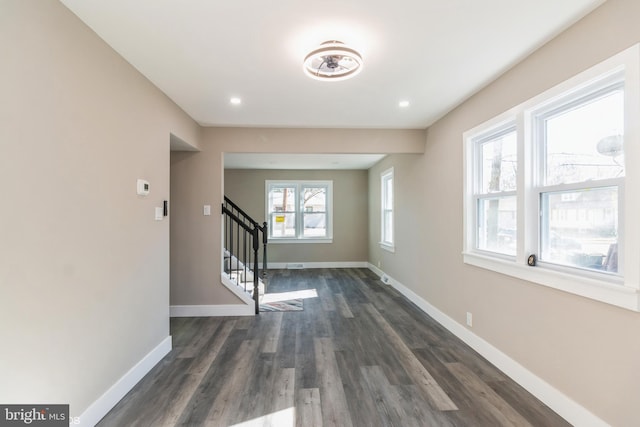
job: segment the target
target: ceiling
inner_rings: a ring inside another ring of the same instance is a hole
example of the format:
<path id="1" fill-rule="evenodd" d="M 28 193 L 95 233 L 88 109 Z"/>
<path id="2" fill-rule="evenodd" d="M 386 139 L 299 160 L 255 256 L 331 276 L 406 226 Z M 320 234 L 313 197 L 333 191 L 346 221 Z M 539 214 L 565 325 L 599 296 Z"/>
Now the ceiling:
<path id="1" fill-rule="evenodd" d="M 338 128 L 393 128 L 424 129 L 527 55 L 600 4 L 603 0 L 377 0 L 320 0 L 309 2 L 297 0 L 266 1 L 262 0 L 60 0 L 112 47 L 199 123 L 206 126 Z M 353 79 L 339 82 L 320 82 L 303 75 L 302 62 L 306 54 L 322 41 L 339 39 L 360 52 L 364 61 L 363 71 Z M 241 105 L 230 105 L 230 97 L 241 97 Z M 399 108 L 398 102 L 409 101 L 409 107 Z"/>

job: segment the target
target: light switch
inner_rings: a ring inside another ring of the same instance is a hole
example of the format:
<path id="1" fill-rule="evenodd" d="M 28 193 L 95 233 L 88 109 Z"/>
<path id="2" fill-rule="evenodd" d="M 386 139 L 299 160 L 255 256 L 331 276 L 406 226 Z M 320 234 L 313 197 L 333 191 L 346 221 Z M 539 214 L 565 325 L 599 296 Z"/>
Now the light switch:
<path id="1" fill-rule="evenodd" d="M 209 205 L 204 205 L 203 210 L 203 215 L 208 216 L 212 215 L 211 214 L 211 206 Z"/>
<path id="2" fill-rule="evenodd" d="M 163 214 L 163 207 L 155 207 L 155 220 L 162 220 L 164 215 Z"/>

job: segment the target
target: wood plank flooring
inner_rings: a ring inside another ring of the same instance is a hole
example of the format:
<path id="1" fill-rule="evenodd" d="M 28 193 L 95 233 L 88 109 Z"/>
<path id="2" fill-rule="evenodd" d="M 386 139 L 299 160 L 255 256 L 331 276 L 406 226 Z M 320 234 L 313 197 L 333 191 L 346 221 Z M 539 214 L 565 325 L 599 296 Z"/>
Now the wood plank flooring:
<path id="1" fill-rule="evenodd" d="M 367 269 L 313 269 L 308 270 L 271 270 L 268 292 L 276 293 L 315 290 L 318 297 L 304 298 L 304 310 L 297 312 L 265 312 L 256 317 L 198 318 L 171 318 L 172 351 L 97 425 L 102 427 L 113 426 L 365 426 L 569 426 L 564 420 L 507 377 L 392 288 L 384 284 Z"/>

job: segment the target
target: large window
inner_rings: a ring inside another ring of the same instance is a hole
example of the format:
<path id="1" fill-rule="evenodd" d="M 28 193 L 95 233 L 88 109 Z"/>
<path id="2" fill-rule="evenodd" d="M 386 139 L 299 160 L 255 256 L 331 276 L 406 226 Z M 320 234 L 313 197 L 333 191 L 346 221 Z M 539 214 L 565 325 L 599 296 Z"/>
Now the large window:
<path id="1" fill-rule="evenodd" d="M 332 181 L 266 181 L 267 212 L 270 241 L 290 242 L 294 241 L 325 242 L 331 241 L 332 235 Z"/>
<path id="2" fill-rule="evenodd" d="M 624 96 L 623 73 L 618 73 L 612 76 L 534 112 L 531 117 L 535 127 L 534 142 L 539 168 L 535 182 L 535 196 L 540 202 L 540 261 L 559 265 L 620 275 L 623 271 L 617 260 L 622 253 L 618 248 L 620 210 L 619 206 L 625 177 L 624 154 Z"/>
<path id="3" fill-rule="evenodd" d="M 385 171 L 381 174 L 381 238 L 380 245 L 382 248 L 394 252 L 394 170 L 392 168 Z"/>
<path id="4" fill-rule="evenodd" d="M 638 126 L 640 119 L 640 82 L 638 66 L 640 47 L 634 47 L 562 84 L 465 133 L 465 193 L 464 262 L 635 310 L 640 312 L 640 228 L 629 221 L 640 216 L 640 185 L 624 185 L 640 178 L 640 138 Z"/>

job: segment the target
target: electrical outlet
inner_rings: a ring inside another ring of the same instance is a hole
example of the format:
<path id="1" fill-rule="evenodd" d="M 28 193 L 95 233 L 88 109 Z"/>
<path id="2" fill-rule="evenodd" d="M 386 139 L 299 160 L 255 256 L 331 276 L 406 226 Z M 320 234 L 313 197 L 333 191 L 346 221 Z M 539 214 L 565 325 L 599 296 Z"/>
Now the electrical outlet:
<path id="1" fill-rule="evenodd" d="M 469 327 L 472 327 L 473 320 L 472 318 L 472 314 L 471 312 L 467 312 L 466 315 L 466 322 Z"/>
<path id="2" fill-rule="evenodd" d="M 382 261 L 378 260 L 377 265 L 378 268 L 382 267 L 381 266 L 381 262 Z"/>

